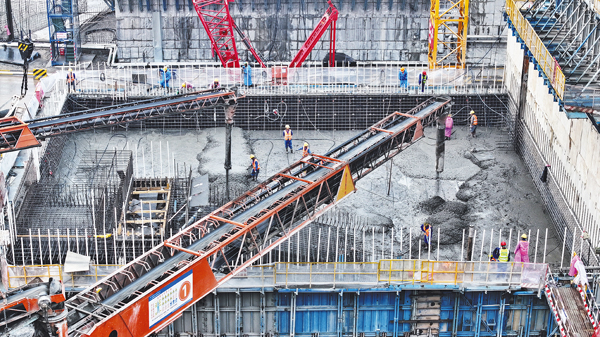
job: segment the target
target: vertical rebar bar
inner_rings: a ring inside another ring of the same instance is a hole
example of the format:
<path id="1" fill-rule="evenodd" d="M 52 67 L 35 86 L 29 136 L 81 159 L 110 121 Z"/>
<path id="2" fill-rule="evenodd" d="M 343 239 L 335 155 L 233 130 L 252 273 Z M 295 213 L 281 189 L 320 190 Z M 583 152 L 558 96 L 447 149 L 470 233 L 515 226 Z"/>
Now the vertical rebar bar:
<path id="1" fill-rule="evenodd" d="M 318 235 L 317 252 L 316 261 L 317 263 L 320 262 L 320 256 L 321 238 L 321 230 L 323 230 L 319 227 Z"/>
<path id="2" fill-rule="evenodd" d="M 53 263 L 51 243 L 51 238 L 50 229 L 47 229 L 48 236 L 48 240 L 49 256 L 50 265 L 54 264 Z M 13 251 L 13 259 L 14 257 L 14 249 Z M 16 262 L 13 263 L 16 265 Z"/>

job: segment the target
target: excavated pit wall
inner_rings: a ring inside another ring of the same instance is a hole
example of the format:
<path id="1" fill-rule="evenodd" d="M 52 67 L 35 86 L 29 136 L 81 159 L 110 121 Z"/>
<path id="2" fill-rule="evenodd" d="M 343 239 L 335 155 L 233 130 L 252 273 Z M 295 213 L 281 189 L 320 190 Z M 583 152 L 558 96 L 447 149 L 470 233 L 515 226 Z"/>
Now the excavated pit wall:
<path id="1" fill-rule="evenodd" d="M 548 229 L 547 262 L 559 262 L 561 243 L 551 225 L 552 221 L 545 211 L 530 174 L 510 145 L 511 114 L 507 95 L 474 96 L 455 97 L 452 109 L 456 125 L 452 139 L 446 143 L 445 171 L 438 175 L 435 171 L 435 128 L 426 128 L 424 138 L 397 156 L 393 161 L 376 170 L 357 183 L 357 191 L 337 206 L 341 212 L 369 219 L 370 224 L 394 229 L 395 248 L 399 248 L 402 241 L 404 249 L 397 257 L 409 257 L 408 245 L 412 240 L 411 257 L 417 258 L 421 239 L 419 225 L 427 220 L 434 225 L 434 242 L 432 254 L 437 255 L 437 230 L 440 229 L 440 259 L 460 259 L 462 234 L 472 225 L 480 238 L 486 230 L 483 250 L 477 245 L 475 260 L 486 259 L 489 252 L 490 229 L 494 228 L 494 247 L 500 238 L 498 234 L 502 229 L 502 239 L 508 241 L 510 229 L 513 248 L 518 234 L 531 231 L 532 239 L 539 235 L 537 261 L 542 261 L 546 227 Z M 231 177 L 233 190 L 244 190 L 255 185 L 246 177 L 251 152 L 261 161 L 261 179 L 268 177 L 299 159 L 300 153 L 286 154 L 281 137 L 281 129 L 287 122 L 294 127 L 294 145 L 297 149 L 306 140 L 314 152 L 323 153 L 395 110 L 406 111 L 426 98 L 420 97 L 371 95 L 365 97 L 325 96 L 303 96 L 249 97 L 240 102 L 233 131 L 233 166 Z M 163 155 L 169 151 L 172 160 L 192 168 L 194 175 L 209 174 L 211 184 L 223 185 L 224 181 L 224 129 L 221 111 L 206 113 L 145 122 L 134 128 L 120 128 L 73 135 L 69 144 L 82 149 L 100 144 L 104 147 L 130 148 L 137 159 L 134 170 L 138 174 L 163 171 L 157 166 L 160 161 L 157 147 L 161 145 Z M 481 121 L 477 139 L 470 138 L 464 121 L 470 108 L 478 111 Z M 273 105 L 281 104 L 282 99 L 288 105 L 288 111 L 284 118 L 268 119 Z M 91 98 L 74 97 L 77 106 L 83 102 L 88 106 L 92 103 Z M 119 137 L 113 137 L 114 132 L 124 134 L 126 141 Z M 378 245 L 384 244 L 377 234 L 375 241 Z M 335 115 L 344 113 L 344 118 Z"/>
<path id="2" fill-rule="evenodd" d="M 534 179 L 535 184 L 541 195 L 552 217 L 556 230 L 562 238 L 566 227 L 566 242 L 584 257 L 588 264 L 598 264 L 598 257 L 592 250 L 600 245 L 600 167 L 597 163 L 600 143 L 600 135 L 589 119 L 570 119 L 560 108 L 538 68 L 530 61 L 526 74 L 524 98 L 516 120 L 517 148 L 532 175 L 539 177 L 545 165 L 550 165 L 548 179 L 545 184 L 538 179 Z M 522 89 L 523 57 L 523 46 L 509 32 L 507 52 L 507 78 L 506 83 L 509 94 L 518 104 Z M 588 233 L 582 236 L 582 230 Z M 589 239 L 584 238 L 589 235 Z"/>

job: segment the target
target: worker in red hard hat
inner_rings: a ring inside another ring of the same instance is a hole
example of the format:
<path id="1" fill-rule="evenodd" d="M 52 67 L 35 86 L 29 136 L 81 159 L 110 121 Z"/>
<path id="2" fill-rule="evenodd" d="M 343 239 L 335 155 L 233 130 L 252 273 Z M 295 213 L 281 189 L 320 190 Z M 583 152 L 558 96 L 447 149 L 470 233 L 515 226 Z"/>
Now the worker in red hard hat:
<path id="1" fill-rule="evenodd" d="M 428 76 L 425 70 L 424 72 L 423 70 L 422 74 L 419 75 L 419 85 L 421 85 L 422 92 L 424 92 L 425 86 L 426 88 L 426 83 L 428 79 Z"/>
<path id="2" fill-rule="evenodd" d="M 492 261 L 505 262 L 510 262 L 510 253 L 508 249 L 507 248 L 507 243 L 504 241 L 502 241 L 500 247 L 495 248 L 492 254 L 491 259 Z"/>

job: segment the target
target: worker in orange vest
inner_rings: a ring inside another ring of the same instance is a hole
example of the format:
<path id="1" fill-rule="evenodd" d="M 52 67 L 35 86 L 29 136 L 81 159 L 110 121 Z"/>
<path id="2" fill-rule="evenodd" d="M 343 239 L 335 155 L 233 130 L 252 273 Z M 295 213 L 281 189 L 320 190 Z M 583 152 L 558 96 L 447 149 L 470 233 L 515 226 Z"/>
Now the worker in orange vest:
<path id="1" fill-rule="evenodd" d="M 292 154 L 293 152 L 292 141 L 293 135 L 293 131 L 291 130 L 289 125 L 286 125 L 283 134 L 285 142 L 285 145 L 286 153 L 288 153 L 288 147 Z"/>
<path id="2" fill-rule="evenodd" d="M 421 229 L 424 235 L 424 244 L 427 246 L 429 246 L 431 237 L 431 232 L 432 226 L 427 222 L 425 222 L 425 223 L 421 225 Z"/>
<path id="3" fill-rule="evenodd" d="M 476 130 L 478 123 L 477 116 L 476 116 L 474 111 L 472 110 L 470 113 L 470 120 L 469 118 L 470 124 L 470 132 L 472 137 L 475 138 L 476 136 Z"/>
<path id="4" fill-rule="evenodd" d="M 309 149 L 309 145 L 306 141 L 303 146 L 304 147 L 299 148 L 298 150 L 302 149 L 300 150 L 304 151 L 302 153 L 302 157 L 304 157 L 310 154 L 311 154 L 310 147 Z"/>
<path id="5" fill-rule="evenodd" d="M 72 89 L 72 91 L 75 92 L 76 90 L 75 86 L 76 84 L 76 77 L 71 68 L 69 68 L 66 78 L 66 80 L 69 92 L 71 92 L 71 87 Z"/>
<path id="6" fill-rule="evenodd" d="M 257 181 L 257 178 L 260 170 L 260 166 L 258 161 L 255 157 L 253 153 L 252 155 L 251 153 L 250 158 L 252 161 L 250 168 L 251 166 L 251 178 L 255 181 Z"/>

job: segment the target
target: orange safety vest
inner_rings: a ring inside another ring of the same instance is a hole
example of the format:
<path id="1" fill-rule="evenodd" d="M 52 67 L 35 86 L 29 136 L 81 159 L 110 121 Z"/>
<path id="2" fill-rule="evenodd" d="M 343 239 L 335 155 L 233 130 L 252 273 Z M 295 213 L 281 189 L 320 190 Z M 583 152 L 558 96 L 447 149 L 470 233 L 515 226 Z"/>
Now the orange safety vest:
<path id="1" fill-rule="evenodd" d="M 309 148 L 307 147 L 303 147 L 303 157 L 308 155 L 309 154 L 308 150 L 309 152 Z"/>
<path id="2" fill-rule="evenodd" d="M 74 74 L 73 73 L 69 73 L 68 75 L 67 73 L 67 82 L 70 83 L 74 82 L 75 78 Z"/>
<path id="3" fill-rule="evenodd" d="M 472 125 L 478 125 L 477 117 L 474 113 L 472 116 Z"/>
<path id="4" fill-rule="evenodd" d="M 287 142 L 287 140 L 292 140 L 292 133 L 291 129 L 285 129 L 284 132 L 284 138 Z"/>
<path id="5" fill-rule="evenodd" d="M 253 159 L 252 164 L 252 168 L 255 170 L 260 170 L 260 166 L 258 161 L 257 159 Z"/>

